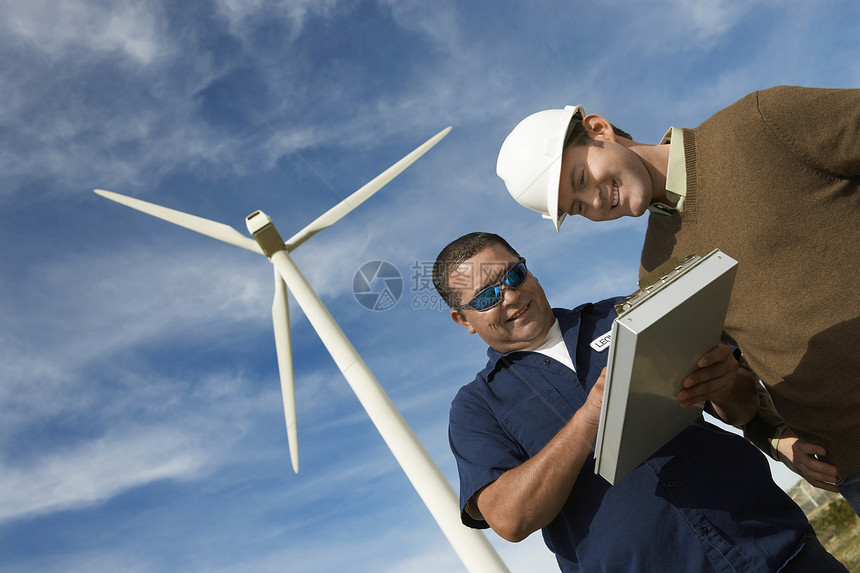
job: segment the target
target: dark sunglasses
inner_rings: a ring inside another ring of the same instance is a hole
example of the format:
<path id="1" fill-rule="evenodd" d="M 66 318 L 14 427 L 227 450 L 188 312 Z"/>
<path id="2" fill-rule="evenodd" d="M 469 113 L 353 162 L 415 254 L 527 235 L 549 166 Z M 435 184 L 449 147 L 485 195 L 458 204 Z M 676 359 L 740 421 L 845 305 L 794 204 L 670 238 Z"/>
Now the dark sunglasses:
<path id="1" fill-rule="evenodd" d="M 502 286 L 505 285 L 511 288 L 517 288 L 522 285 L 528 275 L 525 259 L 521 258 L 519 263 L 516 264 L 507 271 L 501 281 L 480 291 L 468 303 L 453 307 L 454 310 L 461 310 L 467 308 L 471 308 L 480 312 L 486 311 L 498 305 L 502 299 Z"/>

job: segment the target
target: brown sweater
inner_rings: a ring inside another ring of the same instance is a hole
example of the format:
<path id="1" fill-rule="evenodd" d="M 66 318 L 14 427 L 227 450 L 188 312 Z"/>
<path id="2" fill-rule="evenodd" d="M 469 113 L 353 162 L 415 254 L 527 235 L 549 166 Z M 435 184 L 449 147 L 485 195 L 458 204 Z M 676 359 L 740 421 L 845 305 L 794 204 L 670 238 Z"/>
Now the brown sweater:
<path id="1" fill-rule="evenodd" d="M 673 256 L 704 255 L 717 247 L 740 262 L 725 327 L 728 342 L 735 342 L 770 391 L 780 416 L 799 436 L 824 446 L 842 478 L 860 473 L 860 238 L 860 91 L 780 87 L 753 93 L 711 117 L 697 128 L 684 131 L 688 202 L 682 215 L 650 215 L 642 257 L 643 274 Z"/>

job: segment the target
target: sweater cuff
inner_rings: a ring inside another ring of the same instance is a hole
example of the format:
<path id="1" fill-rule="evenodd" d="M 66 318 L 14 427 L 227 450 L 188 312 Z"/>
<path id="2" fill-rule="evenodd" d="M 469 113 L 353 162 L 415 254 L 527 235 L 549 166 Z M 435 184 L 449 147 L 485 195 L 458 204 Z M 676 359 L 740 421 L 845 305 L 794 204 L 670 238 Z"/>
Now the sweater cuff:
<path id="1" fill-rule="evenodd" d="M 744 435 L 749 441 L 776 461 L 780 461 L 777 448 L 779 440 L 787 428 L 785 424 L 775 424 L 758 415 L 757 415 L 743 427 Z"/>

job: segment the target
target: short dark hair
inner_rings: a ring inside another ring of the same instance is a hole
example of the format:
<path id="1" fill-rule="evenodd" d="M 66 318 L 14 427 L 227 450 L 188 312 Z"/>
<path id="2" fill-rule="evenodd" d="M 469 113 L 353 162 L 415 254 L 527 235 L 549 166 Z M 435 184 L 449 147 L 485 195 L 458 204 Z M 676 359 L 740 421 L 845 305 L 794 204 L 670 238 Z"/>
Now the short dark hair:
<path id="1" fill-rule="evenodd" d="M 457 306 L 460 302 L 460 292 L 456 289 L 452 289 L 449 281 L 451 271 L 457 268 L 464 262 L 492 245 L 500 245 L 515 257 L 520 258 L 519 254 L 511 247 L 507 241 L 500 236 L 492 233 L 482 232 L 473 232 L 462 236 L 448 244 L 438 255 L 433 268 L 433 283 L 438 293 L 449 307 Z"/>
<path id="2" fill-rule="evenodd" d="M 575 120 L 576 124 L 567 135 L 562 149 L 580 145 L 592 145 L 601 146 L 601 142 L 590 137 L 582 124 L 581 120 Z M 632 140 L 633 138 L 626 132 L 617 127 L 613 124 L 610 124 L 615 134 Z"/>

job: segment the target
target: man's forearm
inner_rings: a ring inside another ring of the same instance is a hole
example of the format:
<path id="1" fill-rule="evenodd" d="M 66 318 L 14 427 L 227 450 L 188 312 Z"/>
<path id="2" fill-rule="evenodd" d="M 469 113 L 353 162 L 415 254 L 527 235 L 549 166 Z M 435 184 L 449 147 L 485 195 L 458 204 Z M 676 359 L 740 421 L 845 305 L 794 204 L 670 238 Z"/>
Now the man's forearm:
<path id="1" fill-rule="evenodd" d="M 583 406 L 539 453 L 519 466 L 506 472 L 495 481 L 477 493 L 477 506 L 484 518 L 497 534 L 509 541 L 518 542 L 537 530 L 549 524 L 558 514 L 567 500 L 584 464 L 591 452 L 591 447 L 596 437 L 597 426 L 585 410 L 587 406 Z"/>

